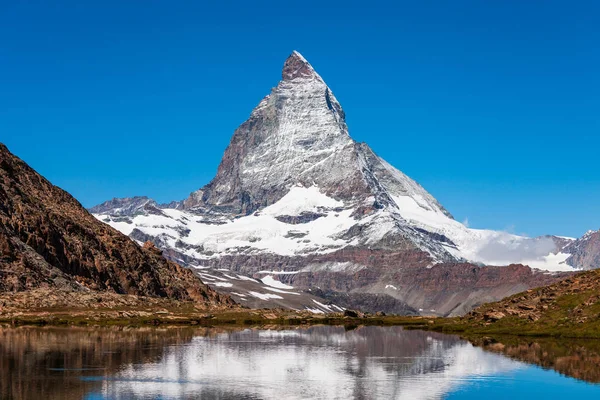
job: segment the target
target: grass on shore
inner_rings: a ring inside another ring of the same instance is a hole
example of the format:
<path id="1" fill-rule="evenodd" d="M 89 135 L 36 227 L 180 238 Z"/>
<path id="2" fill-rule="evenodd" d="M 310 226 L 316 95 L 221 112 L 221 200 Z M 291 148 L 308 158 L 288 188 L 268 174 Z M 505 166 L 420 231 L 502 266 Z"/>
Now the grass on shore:
<path id="1" fill-rule="evenodd" d="M 169 325 L 192 326 L 248 326 L 271 325 L 287 326 L 312 325 L 341 325 L 350 327 L 362 325 L 393 326 L 403 326 L 408 329 L 420 329 L 460 335 L 464 337 L 487 335 L 491 336 L 506 335 L 565 338 L 600 338 L 600 321 L 596 321 L 579 324 L 564 320 L 561 324 L 534 323 L 515 317 L 507 317 L 494 323 L 471 322 L 463 318 L 438 318 L 399 316 L 385 316 L 367 315 L 363 317 L 346 317 L 341 314 L 312 314 L 308 312 L 263 309 L 259 310 L 245 309 L 222 310 L 211 312 L 204 312 L 176 310 L 145 311 L 141 313 L 136 310 L 96 310 L 92 313 L 79 311 L 57 310 L 39 310 L 18 315 L 6 316 L 0 315 L 0 324 L 10 325 L 59 326 L 148 326 Z"/>
<path id="2" fill-rule="evenodd" d="M 144 326 L 154 325 L 225 326 L 279 325 L 284 326 L 311 325 L 315 324 L 355 326 L 362 325 L 374 325 L 389 326 L 393 325 L 420 326 L 427 323 L 428 318 L 420 317 L 382 316 L 368 315 L 361 317 L 348 317 L 340 313 L 332 314 L 316 314 L 277 309 L 245 309 L 241 308 L 213 310 L 197 310 L 193 306 L 187 307 L 180 306 L 175 309 L 168 309 L 162 308 L 158 310 L 125 308 L 119 309 L 96 309 L 92 310 L 70 309 L 40 309 L 6 315 L 0 314 L 0 324 L 46 326 L 44 325 L 63 326 Z"/>
<path id="3" fill-rule="evenodd" d="M 342 314 L 313 314 L 307 311 L 297 311 L 277 309 L 256 309 L 238 308 L 198 309 L 193 303 L 181 302 L 150 306 L 146 305 L 88 309 L 72 307 L 40 308 L 0 313 L 0 324 L 18 325 L 91 326 L 150 326 L 155 325 L 208 326 L 237 326 L 270 325 L 291 326 L 320 324 L 349 326 L 370 325 L 389 326 L 400 325 L 410 329 L 423 329 L 464 336 L 499 335 L 508 335 L 563 338 L 600 338 L 600 302 L 584 309 L 580 312 L 578 307 L 589 296 L 585 293 L 562 296 L 557 300 L 557 307 L 548 310 L 541 319 L 535 322 L 515 316 L 507 316 L 495 322 L 487 322 L 480 319 L 466 318 L 438 318 L 401 316 L 367 315 L 359 317 L 349 317 Z M 485 312 L 485 305 L 480 309 Z"/>

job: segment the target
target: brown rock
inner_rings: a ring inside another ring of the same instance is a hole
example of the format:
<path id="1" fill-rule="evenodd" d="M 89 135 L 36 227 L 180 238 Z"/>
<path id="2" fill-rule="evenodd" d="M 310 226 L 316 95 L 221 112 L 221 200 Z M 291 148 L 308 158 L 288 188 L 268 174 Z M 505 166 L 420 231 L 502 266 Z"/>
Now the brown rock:
<path id="1" fill-rule="evenodd" d="M 540 319 L 540 316 L 536 314 L 529 314 L 528 317 L 528 319 L 532 321 L 536 321 Z"/>
<path id="2" fill-rule="evenodd" d="M 156 247 L 156 246 L 153 242 L 149 241 L 146 241 L 143 246 L 144 249 L 149 251 L 153 253 L 154 254 L 161 256 L 163 252 L 163 251 Z"/>
<path id="3" fill-rule="evenodd" d="M 484 320 L 492 322 L 495 322 L 505 317 L 506 316 L 504 313 L 497 311 L 490 311 L 492 312 L 485 313 L 484 316 Z"/>
<path id="4" fill-rule="evenodd" d="M 220 295 L 207 287 L 189 270 L 163 258 L 153 245 L 147 244 L 142 248 L 126 236 L 98 220 L 90 214 L 68 193 L 53 185 L 0 144 L 0 271 L 0 292 L 29 291 L 36 288 L 54 288 L 79 292 L 89 290 L 146 296 L 152 296 L 182 300 L 192 300 L 205 305 L 231 305 L 235 304 L 229 297 Z M 97 293 L 85 301 L 98 304 Z"/>

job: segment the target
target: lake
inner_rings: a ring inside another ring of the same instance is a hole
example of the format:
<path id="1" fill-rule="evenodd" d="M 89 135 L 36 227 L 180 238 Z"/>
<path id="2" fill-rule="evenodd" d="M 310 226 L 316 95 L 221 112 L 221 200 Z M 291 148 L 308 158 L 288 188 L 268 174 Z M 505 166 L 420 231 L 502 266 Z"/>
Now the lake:
<path id="1" fill-rule="evenodd" d="M 306 328 L 267 329 L 185 328 L 0 328 L 0 395 L 2 399 L 320 399 L 478 399 L 560 398 L 595 399 L 600 398 L 600 369 L 598 345 L 592 341 L 557 341 L 508 338 L 501 341 L 482 339 L 479 348 L 457 337 L 431 332 L 404 329 L 400 327 L 364 327 L 348 330 L 343 327 L 317 326 Z"/>

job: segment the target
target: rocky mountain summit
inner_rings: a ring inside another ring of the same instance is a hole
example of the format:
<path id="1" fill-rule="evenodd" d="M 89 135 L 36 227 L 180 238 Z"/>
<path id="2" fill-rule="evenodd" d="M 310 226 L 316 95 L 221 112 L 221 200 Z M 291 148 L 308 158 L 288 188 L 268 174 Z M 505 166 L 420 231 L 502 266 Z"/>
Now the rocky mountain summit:
<path id="1" fill-rule="evenodd" d="M 406 224 L 398 212 L 394 197 L 418 198 L 421 207 L 450 218 L 450 214 L 419 185 L 381 159 L 365 144 L 355 142 L 349 135 L 343 110 L 330 89 L 307 61 L 295 51 L 285 62 L 281 82 L 254 109 L 249 119 L 236 130 L 213 180 L 184 201 L 184 210 L 200 215 L 221 216 L 227 219 L 255 214 L 270 214 L 282 223 L 290 221 L 299 228 L 305 227 L 292 221 L 324 225 L 326 238 L 302 238 L 304 252 L 319 251 L 344 247 L 348 245 L 404 246 L 422 248 L 435 255 L 436 259 L 447 261 L 455 259 L 443 246 L 451 242 L 441 235 L 435 238 Z M 296 248 L 303 229 L 297 234 L 291 233 L 285 241 L 290 248 Z M 243 242 L 253 238 L 239 237 Z"/>
<path id="2" fill-rule="evenodd" d="M 68 193 L 53 185 L 0 144 L 0 292 L 20 292 L 43 288 L 73 292 L 99 291 L 142 296 L 159 297 L 180 300 L 192 300 L 201 305 L 234 305 L 233 301 L 227 296 L 221 295 L 206 286 L 191 271 L 165 259 L 153 243 L 149 242 L 142 247 L 126 236 L 109 226 L 98 221 Z"/>
<path id="3" fill-rule="evenodd" d="M 469 228 L 459 222 L 430 194 L 416 182 L 378 156 L 367 144 L 354 141 L 349 134 L 343 109 L 331 90 L 307 60 L 296 51 L 285 61 L 281 80 L 252 112 L 249 118 L 235 132 L 212 181 L 182 201 L 163 207 L 148 198 L 116 199 L 93 208 L 96 217 L 141 242 L 149 240 L 165 251 L 166 256 L 188 267 L 222 269 L 248 275 L 258 279 L 276 280 L 287 286 L 314 293 L 349 307 L 400 312 L 411 309 L 424 314 L 460 314 L 485 301 L 490 301 L 561 278 L 564 274 L 543 271 L 572 271 L 572 254 L 566 251 L 575 239 L 552 236 L 530 238 L 502 232 Z"/>

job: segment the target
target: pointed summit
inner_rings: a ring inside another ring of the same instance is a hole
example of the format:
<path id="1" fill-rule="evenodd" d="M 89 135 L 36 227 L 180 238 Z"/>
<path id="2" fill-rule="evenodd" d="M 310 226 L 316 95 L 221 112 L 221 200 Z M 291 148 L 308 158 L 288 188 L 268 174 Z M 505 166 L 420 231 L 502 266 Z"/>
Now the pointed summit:
<path id="1" fill-rule="evenodd" d="M 286 60 L 282 72 L 282 80 L 292 80 L 298 78 L 314 78 L 312 77 L 320 78 L 308 61 L 298 52 L 294 50 L 290 56 Z"/>
<path id="2" fill-rule="evenodd" d="M 184 202 L 184 209 L 199 213 L 206 212 L 223 215 L 247 215 L 278 202 L 296 185 L 307 187 L 315 186 L 330 197 L 354 205 L 366 203 L 367 213 L 387 207 L 397 209 L 392 196 L 415 196 L 420 200 L 415 204 L 451 218 L 449 213 L 429 194 L 415 182 L 376 156 L 368 146 L 357 144 L 349 135 L 342 107 L 324 81 L 302 55 L 295 50 L 286 60 L 283 70 L 283 79 L 259 104 L 252 112 L 250 118 L 237 129 L 223 157 L 215 178 L 207 185 L 192 194 Z M 444 249 L 437 249 L 441 259 L 447 256 Z"/>

